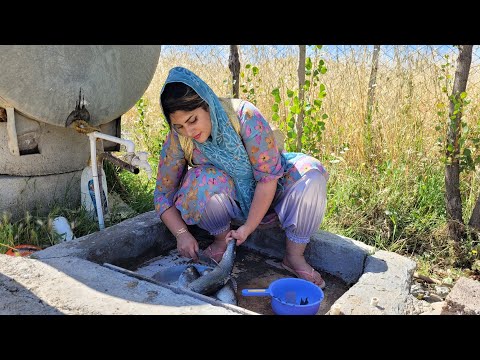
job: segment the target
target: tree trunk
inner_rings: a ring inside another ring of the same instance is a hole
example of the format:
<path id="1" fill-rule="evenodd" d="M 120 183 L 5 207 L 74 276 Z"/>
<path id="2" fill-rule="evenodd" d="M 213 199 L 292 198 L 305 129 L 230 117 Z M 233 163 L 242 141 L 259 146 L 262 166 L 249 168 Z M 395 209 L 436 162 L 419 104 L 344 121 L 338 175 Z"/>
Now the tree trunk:
<path id="1" fill-rule="evenodd" d="M 476 201 L 476 203 L 469 221 L 469 226 L 470 226 L 478 230 L 480 230 L 480 196 L 479 196 Z"/>
<path id="2" fill-rule="evenodd" d="M 458 156 L 460 151 L 459 139 L 461 127 L 462 108 L 454 115 L 455 103 L 461 101 L 460 94 L 465 91 L 471 63 L 473 45 L 459 45 L 459 53 L 452 94 L 450 101 L 449 114 L 449 125 L 447 128 L 447 144 L 454 148 L 450 150 L 446 149 L 447 164 L 445 169 L 446 203 L 447 220 L 449 235 L 457 242 L 461 241 L 464 237 L 465 231 L 462 213 L 462 207 L 460 190 L 459 185 L 459 178 L 460 172 Z"/>
<path id="3" fill-rule="evenodd" d="M 469 226 L 470 226 L 478 230 L 480 230 L 480 196 L 479 196 L 476 201 L 476 203 L 469 221 Z"/>
<path id="4" fill-rule="evenodd" d="M 301 103 L 300 112 L 297 117 L 296 125 L 297 137 L 297 141 L 296 146 L 297 152 L 302 152 L 302 143 L 304 115 L 304 107 L 302 106 L 304 102 L 304 96 L 305 74 L 306 52 L 306 45 L 299 45 L 299 51 L 298 74 L 299 96 L 298 94 L 299 102 L 300 105 Z"/>
<path id="5" fill-rule="evenodd" d="M 372 120 L 373 106 L 375 98 L 376 80 L 377 73 L 378 69 L 378 62 L 380 50 L 380 45 L 374 45 L 371 72 L 369 81 L 367 97 L 367 101 L 366 116 L 364 124 L 364 145 L 365 159 L 370 162 L 372 150 Z"/>
<path id="6" fill-rule="evenodd" d="M 238 46 L 239 45 L 230 45 L 229 65 L 228 65 L 230 70 L 232 74 L 232 87 L 233 97 L 235 98 L 239 98 L 239 84 L 240 64 Z"/>

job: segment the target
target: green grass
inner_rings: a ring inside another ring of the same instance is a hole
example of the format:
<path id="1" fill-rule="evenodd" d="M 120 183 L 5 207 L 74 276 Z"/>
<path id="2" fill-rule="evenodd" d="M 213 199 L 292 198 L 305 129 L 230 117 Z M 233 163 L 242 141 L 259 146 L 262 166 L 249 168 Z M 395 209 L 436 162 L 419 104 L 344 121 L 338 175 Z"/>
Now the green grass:
<path id="1" fill-rule="evenodd" d="M 97 231 L 98 231 L 98 223 L 92 219 L 86 211 L 81 207 L 74 209 L 53 205 L 51 210 L 47 215 L 43 216 L 36 213 L 26 212 L 24 217 L 16 221 L 12 221 L 11 216 L 7 213 L 3 213 L 0 223 L 0 253 L 5 253 L 8 249 L 17 245 L 26 244 L 33 245 L 44 248 L 54 245 L 60 242 L 60 236 L 52 230 L 52 225 L 53 219 L 58 216 L 64 216 L 69 222 L 73 232 L 77 237 Z"/>
<path id="2" fill-rule="evenodd" d="M 153 192 L 155 188 L 156 179 L 155 178 L 157 167 L 157 161 L 154 161 L 153 157 L 150 157 L 149 162 L 152 168 L 152 178 L 149 180 L 142 169 L 139 174 L 134 174 L 118 168 L 110 163 L 105 163 L 104 166 L 107 179 L 107 186 L 110 191 L 114 191 L 118 193 L 124 202 L 128 204 L 137 214 L 143 213 L 154 209 L 153 200 Z"/>
<path id="3" fill-rule="evenodd" d="M 404 163 L 394 164 L 390 161 L 385 161 L 370 169 L 360 167 L 352 169 L 342 162 L 327 165 L 331 175 L 328 186 L 328 200 L 326 216 L 321 228 L 328 231 L 340 234 L 361 241 L 378 249 L 391 251 L 423 261 L 428 261 L 432 266 L 445 267 L 454 266 L 468 268 L 478 259 L 478 242 L 473 241 L 471 237 L 462 244 L 462 251 L 455 253 L 453 244 L 449 239 L 446 229 L 444 194 L 444 169 L 442 165 L 424 161 L 417 162 L 414 168 Z M 472 209 L 467 209 L 466 213 Z"/>

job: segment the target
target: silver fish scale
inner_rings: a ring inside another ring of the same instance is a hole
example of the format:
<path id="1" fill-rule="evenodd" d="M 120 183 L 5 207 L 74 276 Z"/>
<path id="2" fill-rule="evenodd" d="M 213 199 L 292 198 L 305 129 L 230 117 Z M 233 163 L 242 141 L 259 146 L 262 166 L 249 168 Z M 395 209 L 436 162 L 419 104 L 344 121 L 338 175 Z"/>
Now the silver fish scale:
<path id="1" fill-rule="evenodd" d="M 233 239 L 228 242 L 226 250 L 219 264 L 210 272 L 202 276 L 188 284 L 187 288 L 195 292 L 205 295 L 209 295 L 214 293 L 223 287 L 231 277 L 231 271 L 232 273 L 236 252 L 236 240 Z"/>

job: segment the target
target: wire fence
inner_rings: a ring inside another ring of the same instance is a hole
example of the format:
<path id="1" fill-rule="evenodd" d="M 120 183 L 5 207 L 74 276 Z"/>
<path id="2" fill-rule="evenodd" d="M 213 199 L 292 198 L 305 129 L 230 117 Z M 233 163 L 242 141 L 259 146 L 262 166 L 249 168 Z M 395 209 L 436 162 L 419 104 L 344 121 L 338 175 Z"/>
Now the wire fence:
<path id="1" fill-rule="evenodd" d="M 458 49 L 447 45 L 380 45 L 372 118 L 380 141 L 387 144 L 400 138 L 413 140 L 423 138 L 423 147 L 433 146 L 435 138 L 424 134 L 432 132 L 438 119 L 438 103 L 448 101 L 442 88 L 452 86 Z M 327 72 L 320 78 L 328 93 L 322 106 L 329 117 L 324 136 L 329 137 L 330 151 L 349 143 L 361 142 L 361 130 L 366 114 L 369 81 L 372 67 L 374 45 L 327 45 L 315 53 L 313 46 L 307 46 L 307 55 L 317 62 L 320 57 L 325 61 Z M 247 98 L 247 88 L 254 88 L 256 104 L 266 117 L 271 117 L 274 99 L 271 93 L 277 87 L 283 96 L 288 89 L 299 89 L 297 76 L 299 49 L 298 45 L 239 45 L 241 71 L 245 76 L 240 78 L 240 97 Z M 178 46 L 168 45 L 162 47 L 158 68 L 149 90 L 157 103 L 161 86 L 172 66 L 185 66 L 204 79 L 219 96 L 232 96 L 232 76 L 228 66 L 230 45 L 196 45 Z M 472 101 L 464 116 L 479 112 L 480 49 L 475 45 L 467 88 L 467 94 Z M 258 68 L 258 74 L 254 76 L 248 75 L 247 63 Z M 442 77 L 446 72 L 452 76 L 450 86 Z M 318 91 L 318 86 L 310 91 Z"/>
<path id="2" fill-rule="evenodd" d="M 229 45 L 191 45 L 183 46 L 163 45 L 161 55 L 161 61 L 169 63 L 173 62 L 183 66 L 196 64 L 196 69 L 201 77 L 214 80 L 211 87 L 222 86 L 227 78 L 223 78 L 219 75 L 229 74 L 228 67 Z M 405 73 L 411 70 L 421 70 L 426 67 L 437 68 L 446 62 L 445 58 L 446 54 L 453 62 L 459 52 L 454 46 L 444 45 L 382 45 L 380 52 L 380 64 L 388 69 L 400 66 Z M 241 65 L 250 64 L 260 67 L 265 66 L 265 74 L 276 74 L 275 78 L 279 79 L 291 76 L 296 72 L 298 57 L 298 45 L 239 45 Z M 373 52 L 373 45 L 325 45 L 321 54 L 331 65 L 351 62 L 361 67 L 370 65 Z M 480 69 L 480 51 L 479 47 L 474 47 L 470 79 L 470 84 L 474 86 L 480 81 L 478 74 Z M 217 67 L 222 67 L 225 71 L 218 75 Z M 311 50 L 309 54 L 307 47 L 307 56 L 311 56 Z"/>

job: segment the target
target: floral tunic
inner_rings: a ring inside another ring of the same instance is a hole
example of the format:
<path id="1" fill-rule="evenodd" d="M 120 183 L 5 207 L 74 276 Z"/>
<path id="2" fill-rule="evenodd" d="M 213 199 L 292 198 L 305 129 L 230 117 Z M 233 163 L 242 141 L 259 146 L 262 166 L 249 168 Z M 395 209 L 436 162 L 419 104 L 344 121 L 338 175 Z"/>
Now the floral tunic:
<path id="1" fill-rule="evenodd" d="M 236 200 L 236 195 L 234 183 L 231 177 L 225 172 L 211 165 L 206 157 L 196 147 L 193 151 L 192 161 L 195 167 L 188 169 L 185 158 L 176 133 L 171 131 L 167 136 L 161 152 L 154 196 L 155 210 L 159 216 L 166 210 L 174 205 L 179 210 L 184 221 L 189 225 L 198 223 L 210 197 L 219 193 L 224 193 Z M 328 174 L 320 162 L 316 159 L 301 153 L 278 152 L 273 133 L 267 121 L 257 108 L 248 101 L 243 101 L 237 111 L 241 126 L 241 136 L 252 166 L 254 177 L 257 182 L 267 182 L 275 179 L 279 179 L 273 205 L 280 194 L 288 189 L 310 169 L 318 169 L 328 180 Z M 242 218 L 240 212 L 237 217 Z"/>

